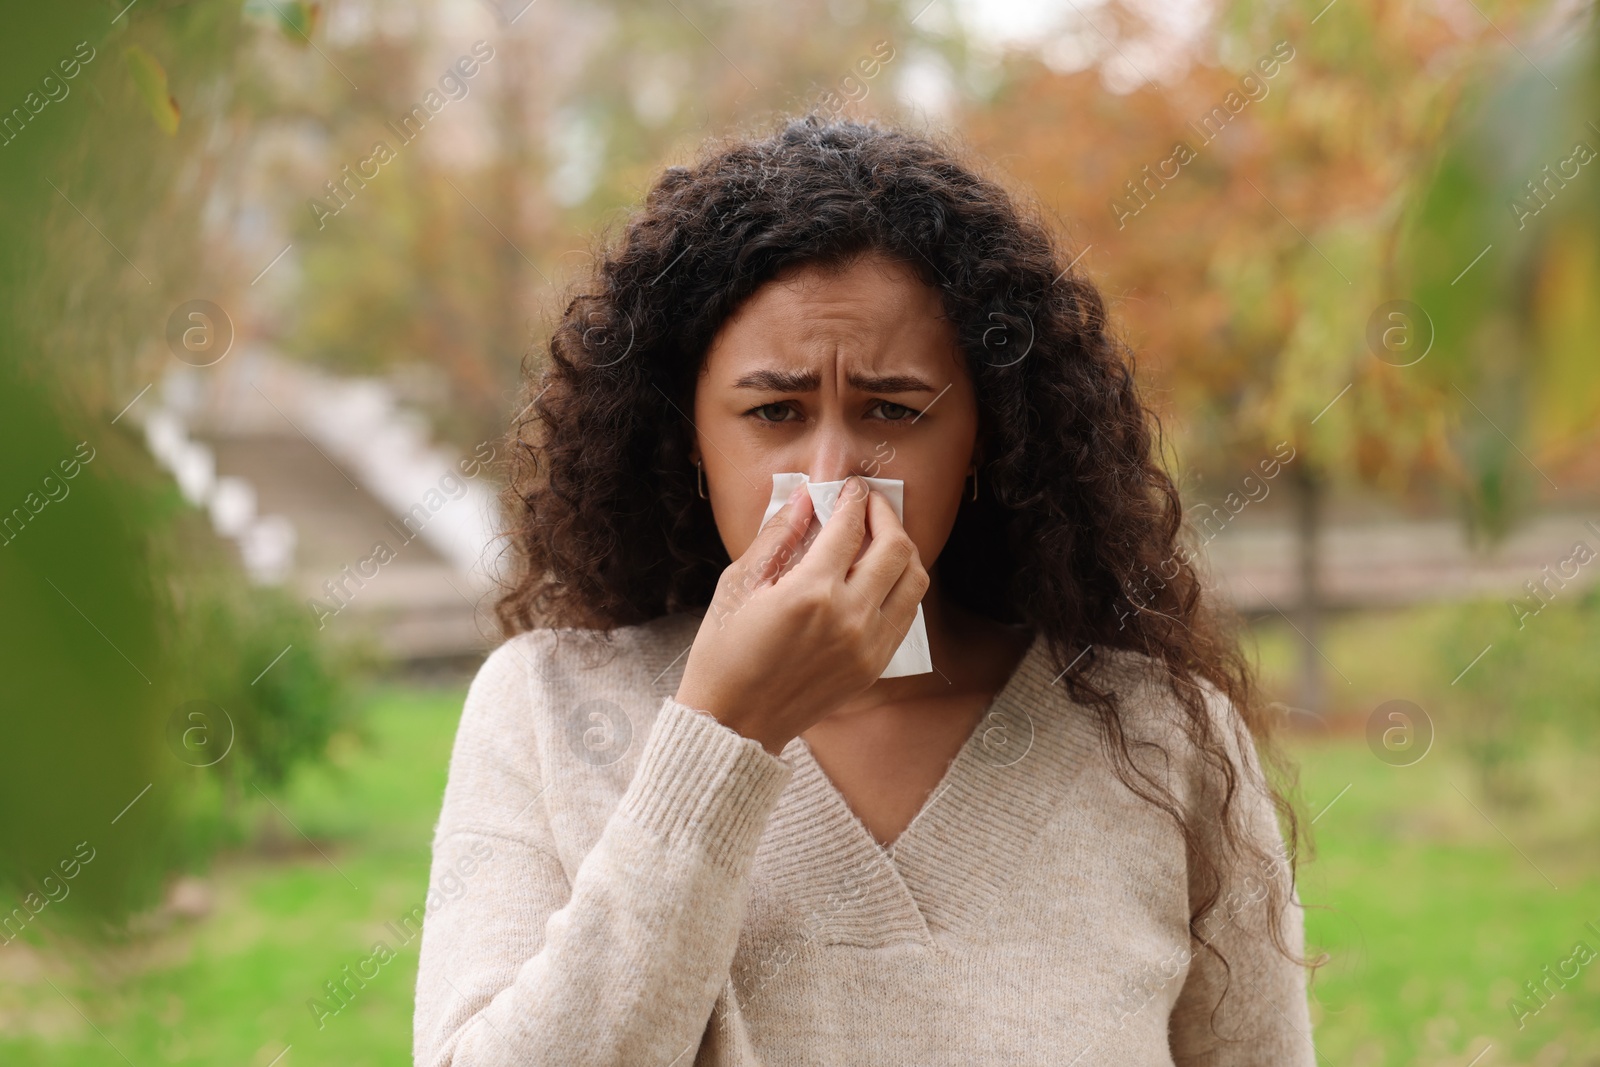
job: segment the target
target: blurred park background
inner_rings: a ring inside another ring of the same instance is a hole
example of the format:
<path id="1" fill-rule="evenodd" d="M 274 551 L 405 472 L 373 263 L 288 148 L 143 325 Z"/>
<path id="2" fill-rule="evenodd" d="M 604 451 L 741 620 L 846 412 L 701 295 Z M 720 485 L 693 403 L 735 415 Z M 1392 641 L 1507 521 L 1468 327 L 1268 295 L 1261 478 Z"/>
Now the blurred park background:
<path id="1" fill-rule="evenodd" d="M 691 0 L 117 0 L 11 9 L 0 45 L 0 579 L 5 740 L 0 746 L 0 1064 L 409 1064 L 411 1001 L 432 829 L 466 681 L 495 641 L 486 601 L 499 566 L 494 495 L 522 359 L 546 334 L 564 292 L 663 166 L 689 160 L 702 139 L 809 111 L 952 132 L 1016 193 L 1039 204 L 1111 304 L 1163 426 L 1215 587 L 1244 613 L 1268 693 L 1286 719 L 1317 846 L 1301 873 L 1310 945 L 1332 955 L 1311 991 L 1322 1065 L 1600 1065 L 1600 647 L 1600 45 L 1592 3 L 1480 1 L 798 0 L 782 5 Z"/>

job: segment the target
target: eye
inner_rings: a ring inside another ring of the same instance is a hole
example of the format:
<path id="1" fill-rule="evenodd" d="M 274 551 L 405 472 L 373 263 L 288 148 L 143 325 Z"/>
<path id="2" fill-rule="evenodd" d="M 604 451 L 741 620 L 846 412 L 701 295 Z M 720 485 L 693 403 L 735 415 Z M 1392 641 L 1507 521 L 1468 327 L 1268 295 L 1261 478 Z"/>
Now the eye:
<path id="1" fill-rule="evenodd" d="M 788 412 L 793 409 L 785 402 L 775 402 L 758 406 L 748 410 L 745 415 L 764 423 L 774 423 L 792 421 L 784 418 L 771 419 L 763 417 L 760 413 L 773 411 Z"/>
<path id="2" fill-rule="evenodd" d="M 880 407 L 874 410 L 884 411 L 892 409 L 889 416 L 880 421 L 909 421 L 908 416 L 912 417 L 919 416 L 921 412 L 901 404 L 888 401 L 880 401 Z M 894 415 L 893 411 L 897 411 L 901 414 Z"/>

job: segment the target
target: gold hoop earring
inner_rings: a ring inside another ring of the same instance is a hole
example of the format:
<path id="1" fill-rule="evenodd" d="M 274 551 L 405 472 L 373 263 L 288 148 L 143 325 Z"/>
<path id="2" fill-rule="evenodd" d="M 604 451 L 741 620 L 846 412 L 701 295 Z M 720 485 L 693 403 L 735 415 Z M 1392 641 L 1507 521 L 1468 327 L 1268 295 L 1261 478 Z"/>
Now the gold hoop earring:
<path id="1" fill-rule="evenodd" d="M 971 470 L 972 480 L 972 493 L 968 501 L 976 501 L 977 497 L 978 479 L 978 469 L 975 464 Z"/>
<path id="2" fill-rule="evenodd" d="M 703 475 L 703 463 L 699 461 L 696 462 L 697 474 L 697 490 L 698 494 L 701 499 L 709 499 L 705 491 Z"/>

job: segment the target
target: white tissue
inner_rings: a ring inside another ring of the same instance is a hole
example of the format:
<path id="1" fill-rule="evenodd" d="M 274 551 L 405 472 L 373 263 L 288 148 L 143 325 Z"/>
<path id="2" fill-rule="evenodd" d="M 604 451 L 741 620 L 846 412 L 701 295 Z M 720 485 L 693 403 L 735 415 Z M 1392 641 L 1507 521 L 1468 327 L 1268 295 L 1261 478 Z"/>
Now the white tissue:
<path id="1" fill-rule="evenodd" d="M 813 521 L 824 525 L 831 516 L 836 500 L 846 481 L 814 482 L 803 472 L 774 473 L 772 496 L 762 520 L 762 526 L 784 505 L 797 485 L 804 483 L 813 503 L 815 516 Z M 889 678 L 927 673 L 933 670 L 926 632 L 922 605 L 918 603 L 911 627 L 880 678 Z M 863 477 L 869 487 L 883 493 L 899 518 L 904 523 L 904 480 L 870 477 Z M 787 565 L 791 568 L 805 552 L 803 547 Z M 863 540 L 862 553 L 870 539 L 869 534 Z"/>

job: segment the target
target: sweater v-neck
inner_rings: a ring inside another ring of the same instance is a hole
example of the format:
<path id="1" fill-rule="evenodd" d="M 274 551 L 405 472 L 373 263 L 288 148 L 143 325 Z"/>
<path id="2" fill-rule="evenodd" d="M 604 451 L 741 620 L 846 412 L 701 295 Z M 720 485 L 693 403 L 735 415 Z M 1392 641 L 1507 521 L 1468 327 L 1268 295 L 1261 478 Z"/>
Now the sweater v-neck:
<path id="1" fill-rule="evenodd" d="M 819 764 L 802 736 L 792 739 L 781 752 L 795 772 L 773 812 L 753 874 L 789 898 L 798 909 L 797 920 L 822 943 L 876 947 L 909 942 L 932 948 L 937 937 L 957 936 L 994 908 L 1094 743 L 1092 724 L 1054 683 L 1045 636 L 1037 631 L 1032 643 L 909 824 L 887 848 L 881 846 Z"/>

